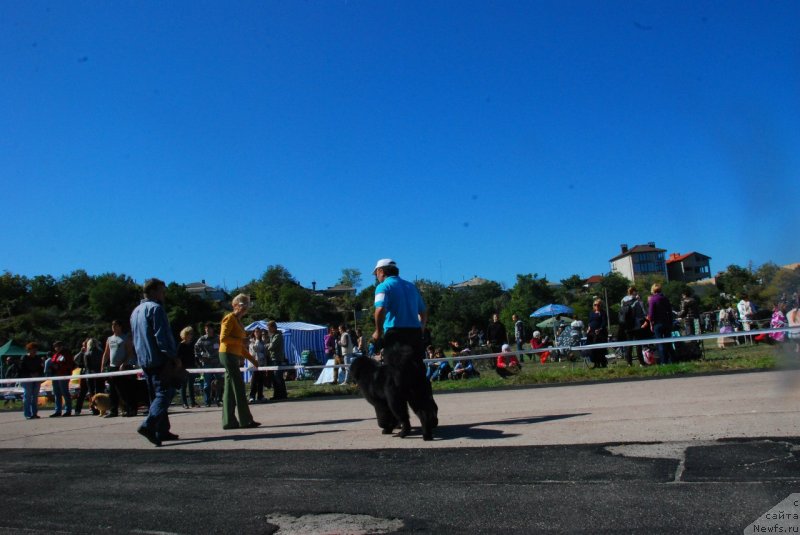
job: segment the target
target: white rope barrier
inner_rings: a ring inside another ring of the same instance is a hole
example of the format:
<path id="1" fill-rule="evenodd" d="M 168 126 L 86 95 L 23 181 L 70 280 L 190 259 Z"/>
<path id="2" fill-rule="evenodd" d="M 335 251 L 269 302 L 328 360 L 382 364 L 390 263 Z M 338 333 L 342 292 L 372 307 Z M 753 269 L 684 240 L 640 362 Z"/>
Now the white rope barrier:
<path id="1" fill-rule="evenodd" d="M 747 331 L 738 331 L 730 333 L 709 333 L 696 335 L 653 339 L 608 342 L 585 345 L 550 346 L 541 348 L 499 353 L 493 352 L 474 355 L 455 355 L 451 357 L 428 359 L 424 359 L 424 363 L 436 363 L 447 361 L 479 360 L 495 358 L 499 355 L 507 356 L 514 355 L 528 355 L 546 352 L 567 351 L 588 351 L 595 349 L 616 348 L 707 340 L 721 338 L 738 338 L 783 332 L 800 334 L 800 326 L 771 329 L 763 329 Z M 0 385 L 7 384 L 18 384 L 51 380 L 77 380 L 135 375 L 143 372 L 139 367 L 130 370 L 62 376 L 52 376 L 32 378 L 22 378 L 0 379 Z M 242 372 L 268 371 L 283 371 L 305 369 L 332 369 L 349 368 L 347 364 L 321 365 L 297 365 L 267 366 L 240 368 Z M 225 368 L 192 368 L 186 370 L 189 374 L 196 375 L 208 373 L 221 374 L 225 372 Z"/>

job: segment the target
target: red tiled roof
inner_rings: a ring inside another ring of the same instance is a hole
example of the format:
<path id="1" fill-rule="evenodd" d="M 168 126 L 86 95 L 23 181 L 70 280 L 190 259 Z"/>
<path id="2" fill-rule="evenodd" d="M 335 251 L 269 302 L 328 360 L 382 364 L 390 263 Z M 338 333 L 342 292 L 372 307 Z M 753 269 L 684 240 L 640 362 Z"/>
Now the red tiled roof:
<path id="1" fill-rule="evenodd" d="M 689 253 L 681 255 L 680 253 L 671 253 L 669 259 L 665 262 L 668 264 L 676 262 L 680 262 L 688 258 L 693 255 L 698 255 L 707 258 L 711 258 L 706 255 L 699 253 L 693 251 Z"/>

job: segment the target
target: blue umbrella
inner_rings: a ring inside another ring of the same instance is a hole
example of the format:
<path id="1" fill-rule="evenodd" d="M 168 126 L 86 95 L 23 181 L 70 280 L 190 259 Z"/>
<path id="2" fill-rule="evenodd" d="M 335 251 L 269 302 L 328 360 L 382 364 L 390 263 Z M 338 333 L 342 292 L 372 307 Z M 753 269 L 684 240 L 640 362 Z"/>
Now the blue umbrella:
<path id="1" fill-rule="evenodd" d="M 553 316 L 561 314 L 574 314 L 574 310 L 566 305 L 556 304 L 549 304 L 538 309 L 529 316 L 532 317 L 538 317 Z"/>

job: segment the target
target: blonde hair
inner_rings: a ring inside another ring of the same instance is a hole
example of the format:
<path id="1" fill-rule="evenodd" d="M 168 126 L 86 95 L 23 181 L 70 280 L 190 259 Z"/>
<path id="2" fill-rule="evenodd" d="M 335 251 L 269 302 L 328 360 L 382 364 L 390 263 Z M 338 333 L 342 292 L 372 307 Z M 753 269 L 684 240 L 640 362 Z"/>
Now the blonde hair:
<path id="1" fill-rule="evenodd" d="M 662 289 L 662 285 L 659 283 L 654 283 L 651 287 L 651 293 L 660 293 Z"/>
<path id="2" fill-rule="evenodd" d="M 246 294 L 240 293 L 234 297 L 232 301 L 232 305 L 239 304 L 247 306 L 251 305 L 250 304 L 250 297 Z"/>
<path id="3" fill-rule="evenodd" d="M 180 331 L 180 336 L 181 340 L 187 340 L 189 336 L 189 335 L 194 336 L 194 330 L 191 326 L 187 326 Z"/>

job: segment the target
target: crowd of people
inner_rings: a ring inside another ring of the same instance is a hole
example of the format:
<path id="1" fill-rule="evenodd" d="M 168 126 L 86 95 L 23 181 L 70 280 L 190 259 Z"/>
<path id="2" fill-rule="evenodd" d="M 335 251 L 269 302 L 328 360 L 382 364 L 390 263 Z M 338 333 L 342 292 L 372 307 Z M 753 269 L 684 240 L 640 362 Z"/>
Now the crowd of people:
<path id="1" fill-rule="evenodd" d="M 498 314 L 494 313 L 485 330 L 474 324 L 465 336 L 466 348 L 458 341 L 450 341 L 451 360 L 474 354 L 498 355 L 488 360 L 490 367 L 503 377 L 508 377 L 519 372 L 526 356 L 543 364 L 549 361 L 560 360 L 569 350 L 547 350 L 552 347 L 573 347 L 610 342 L 609 323 L 604 302 L 596 298 L 585 322 L 581 319 L 558 315 L 552 319 L 554 339 L 535 329 L 529 341 L 525 341 L 526 325 L 516 314 L 512 314 L 513 333 L 500 322 Z M 737 303 L 724 307 L 716 314 L 701 314 L 698 302 L 691 289 L 684 290 L 677 310 L 663 293 L 661 283 L 651 285 L 649 299 L 643 301 L 636 286 L 629 287 L 619 306 L 616 340 L 620 342 L 670 338 L 677 333 L 687 336 L 713 331 L 718 324 L 720 333 L 747 331 L 756 328 L 755 314 L 757 310 L 746 295 Z M 686 353 L 679 355 L 673 343 L 642 344 L 622 347 L 622 355 L 630 367 L 634 364 L 634 359 L 642 366 L 674 363 L 677 359 L 698 356 L 700 351 L 698 342 L 688 342 L 678 346 Z M 783 297 L 774 307 L 768 327 L 777 328 L 800 325 L 800 305 L 796 295 L 790 300 Z M 454 365 L 447 361 L 443 349 L 428 346 L 427 359 L 438 359 L 429 364 L 427 377 L 433 382 L 453 378 Z M 800 352 L 800 335 L 774 332 L 753 337 L 719 338 L 720 348 L 731 343 L 796 341 L 795 350 Z M 607 348 L 593 348 L 587 352 L 587 359 L 597 368 L 608 367 Z M 466 361 L 472 370 L 467 376 L 477 376 L 477 371 L 471 361 Z"/>
<path id="2" fill-rule="evenodd" d="M 27 343 L 25 355 L 8 366 L 6 377 L 51 379 L 54 409 L 49 417 L 68 417 L 82 414 L 88 399 L 91 414 L 101 414 L 93 400 L 99 394 L 108 394 L 109 408 L 104 417 L 135 416 L 141 404 L 147 406 L 147 418 L 138 431 L 154 444 L 172 438 L 166 412 L 177 390 L 184 409 L 199 407 L 195 387 L 199 381 L 204 407 L 221 406 L 223 429 L 258 427 L 247 405 L 287 399 L 285 372 L 257 368 L 287 365 L 282 335 L 275 321 L 247 333 L 240 321 L 251 305 L 248 295 L 238 294 L 232 301 L 233 311 L 223 318 L 219 336 L 214 323 L 204 324 L 204 334 L 195 340 L 195 330 L 189 325 L 180 331 L 180 344 L 175 344 L 162 304 L 166 285 L 154 278 L 145 284 L 145 297 L 131 316 L 131 335 L 124 333 L 121 320 L 111 322 L 111 333 L 103 343 L 88 337 L 74 354 L 60 340 L 53 343 L 52 352 L 43 357 L 37 342 Z M 516 314 L 512 314 L 513 332 L 507 330 L 495 312 L 484 331 L 474 325 L 465 335 L 465 345 L 456 340 L 449 342 L 450 357 L 431 344 L 431 332 L 423 325 L 421 340 L 425 349 L 427 381 L 456 380 L 481 376 L 471 355 L 490 354 L 489 367 L 505 379 L 521 372 L 527 343 L 529 360 L 543 363 L 558 359 L 562 348 L 609 342 L 609 319 L 602 299 L 595 299 L 585 324 L 580 318 L 553 317 L 554 340 L 537 329 L 527 341 L 525 324 Z M 722 335 L 755 330 L 757 306 L 745 294 L 738 303 L 731 302 L 714 315 L 700 313 L 697 300 L 688 289 L 682 294 L 678 312 L 655 283 L 646 304 L 632 285 L 619 305 L 617 341 L 639 341 L 670 338 L 679 324 L 683 335 L 694 335 L 717 328 Z M 329 327 L 324 339 L 324 356 L 337 366 L 333 383 L 350 384 L 349 367 L 355 357 L 365 355 L 379 359 L 378 340 L 343 324 Z M 800 326 L 800 303 L 796 294 L 792 302 L 784 298 L 774 305 L 769 327 Z M 793 342 L 800 353 L 800 333 L 773 332 L 754 336 L 718 337 L 721 349 L 734 343 Z M 37 420 L 41 381 L 22 382 L 24 418 Z M 625 346 L 622 353 L 629 366 L 635 357 L 642 366 L 650 364 L 646 345 Z M 677 359 L 672 343 L 655 343 L 658 364 L 669 364 Z M 146 399 L 141 398 L 141 382 L 131 373 L 100 378 L 85 375 L 134 369 L 144 376 Z M 588 357 L 597 369 L 608 366 L 606 349 L 592 348 Z M 247 361 L 253 366 L 248 394 L 239 368 Z M 184 373 L 173 376 L 169 363 L 177 361 L 179 370 L 208 369 L 199 374 Z M 73 399 L 69 382 L 78 369 L 78 387 Z"/>

